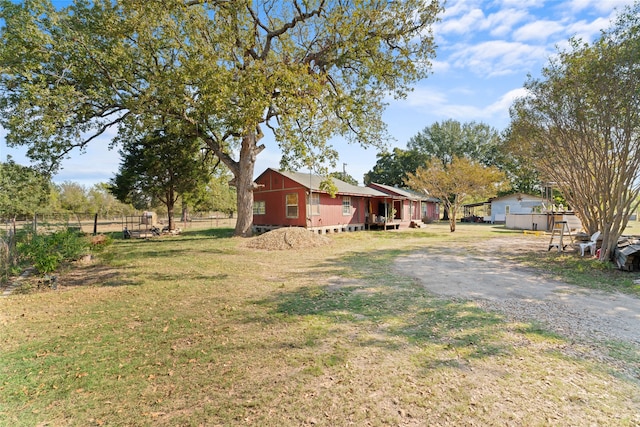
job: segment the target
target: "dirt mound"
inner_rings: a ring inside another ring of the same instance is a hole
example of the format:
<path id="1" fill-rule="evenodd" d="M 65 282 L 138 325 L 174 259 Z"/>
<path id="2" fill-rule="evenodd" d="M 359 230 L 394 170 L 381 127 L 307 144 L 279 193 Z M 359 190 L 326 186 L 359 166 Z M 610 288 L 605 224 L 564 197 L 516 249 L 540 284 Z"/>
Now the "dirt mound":
<path id="1" fill-rule="evenodd" d="M 328 245 L 331 241 L 328 237 L 320 235 L 316 233 L 300 227 L 287 227 L 273 230 L 251 239 L 244 244 L 245 247 L 256 249 L 273 250 L 283 250 L 307 248 Z"/>

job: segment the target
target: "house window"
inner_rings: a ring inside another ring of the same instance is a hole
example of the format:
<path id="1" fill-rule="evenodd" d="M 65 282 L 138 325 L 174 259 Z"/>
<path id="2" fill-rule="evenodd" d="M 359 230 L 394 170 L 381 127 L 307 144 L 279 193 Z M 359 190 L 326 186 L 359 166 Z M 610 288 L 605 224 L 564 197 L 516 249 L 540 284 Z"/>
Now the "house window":
<path id="1" fill-rule="evenodd" d="M 253 214 L 256 215 L 265 215 L 266 213 L 266 206 L 265 201 L 254 201 L 253 208 Z"/>
<path id="2" fill-rule="evenodd" d="M 508 214 L 506 215 L 510 214 L 510 205 L 505 205 L 505 214 Z"/>
<path id="3" fill-rule="evenodd" d="M 296 193 L 286 194 L 286 218 L 298 218 L 298 194 Z"/>
<path id="4" fill-rule="evenodd" d="M 320 194 L 316 193 L 312 193 L 311 196 L 311 204 L 310 209 L 311 215 L 320 215 Z M 309 204 L 309 199 L 307 196 L 307 204 Z"/>
<path id="5" fill-rule="evenodd" d="M 351 215 L 351 200 L 350 196 L 343 196 L 342 201 L 342 211 L 343 215 Z"/>

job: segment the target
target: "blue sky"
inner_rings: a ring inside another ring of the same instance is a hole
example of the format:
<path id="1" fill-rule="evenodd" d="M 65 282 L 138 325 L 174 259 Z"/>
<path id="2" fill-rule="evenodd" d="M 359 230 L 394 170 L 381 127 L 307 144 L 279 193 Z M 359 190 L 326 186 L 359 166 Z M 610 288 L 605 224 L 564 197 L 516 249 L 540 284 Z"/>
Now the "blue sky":
<path id="1" fill-rule="evenodd" d="M 403 101 L 390 100 L 384 118 L 394 139 L 388 146 L 404 148 L 411 137 L 435 122 L 452 119 L 462 122 L 484 122 L 501 131 L 509 124 L 508 109 L 514 99 L 524 92 L 522 87 L 529 73 L 536 77 L 558 47 L 566 46 L 570 37 L 577 36 L 589 42 L 598 36 L 600 30 L 608 27 L 616 9 L 632 4 L 633 0 L 448 0 L 441 21 L 433 27 L 437 48 L 431 76 L 415 85 L 414 91 Z M 84 153 L 76 153 L 63 163 L 63 169 L 54 178 L 55 182 L 73 181 L 86 186 L 108 181 L 118 171 L 119 157 L 116 150 L 108 151 L 108 138 L 95 141 Z M 363 174 L 372 169 L 376 161 L 376 149 L 346 144 L 338 139 L 333 143 L 341 155 L 336 170 L 344 169 L 362 184 Z M 261 173 L 266 167 L 279 167 L 280 152 L 269 133 L 263 140 L 267 148 L 257 157 L 256 174 Z M 28 164 L 22 150 L 8 149 L 4 143 L 5 131 L 0 128 L 0 158 L 4 161 L 9 153 L 18 163 Z M 64 5 L 67 1 L 53 1 L 57 5 Z"/>

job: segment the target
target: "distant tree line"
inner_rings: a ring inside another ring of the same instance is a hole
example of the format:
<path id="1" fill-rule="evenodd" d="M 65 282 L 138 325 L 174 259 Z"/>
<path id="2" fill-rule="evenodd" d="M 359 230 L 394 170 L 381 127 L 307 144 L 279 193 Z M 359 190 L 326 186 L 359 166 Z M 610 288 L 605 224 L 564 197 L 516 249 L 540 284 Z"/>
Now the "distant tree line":
<path id="1" fill-rule="evenodd" d="M 68 181 L 58 184 L 51 181 L 47 174 L 33 167 L 19 165 L 9 158 L 6 162 L 0 164 L 0 218 L 4 221 L 10 221 L 16 218 L 31 218 L 35 214 L 97 214 L 101 218 L 116 218 L 125 215 L 132 215 L 141 210 L 164 210 L 165 206 L 159 198 L 149 197 L 142 203 L 135 204 L 121 202 L 113 193 L 113 186 L 108 183 L 99 183 L 87 187 L 75 182 Z M 185 211 L 221 211 L 227 213 L 233 212 L 235 205 L 235 197 L 233 189 L 228 186 L 229 175 L 220 170 L 188 194 L 183 195 L 179 194 L 177 199 Z"/>

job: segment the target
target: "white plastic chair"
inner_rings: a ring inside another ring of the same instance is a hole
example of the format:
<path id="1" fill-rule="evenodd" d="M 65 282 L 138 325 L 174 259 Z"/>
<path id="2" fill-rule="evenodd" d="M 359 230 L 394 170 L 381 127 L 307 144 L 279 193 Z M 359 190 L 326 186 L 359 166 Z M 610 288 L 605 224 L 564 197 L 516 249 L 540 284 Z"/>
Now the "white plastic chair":
<path id="1" fill-rule="evenodd" d="M 591 255 L 595 255 L 596 247 L 596 243 L 601 233 L 600 231 L 597 231 L 591 236 L 590 241 L 584 243 L 580 243 L 579 246 L 580 246 L 581 256 L 584 256 L 585 250 L 585 249 L 589 248 Z"/>

